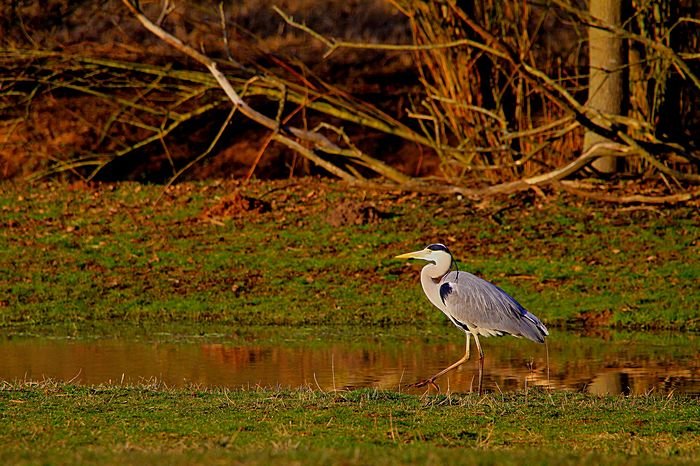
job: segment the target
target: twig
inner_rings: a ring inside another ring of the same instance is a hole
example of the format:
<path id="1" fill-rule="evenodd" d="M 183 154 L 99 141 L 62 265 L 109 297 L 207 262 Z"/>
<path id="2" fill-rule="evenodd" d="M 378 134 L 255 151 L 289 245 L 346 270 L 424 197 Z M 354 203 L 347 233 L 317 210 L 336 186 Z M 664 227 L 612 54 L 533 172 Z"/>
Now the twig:
<path id="1" fill-rule="evenodd" d="M 275 133 L 270 133 L 266 138 L 257 153 L 253 163 L 250 167 L 244 181 L 249 181 L 252 177 L 264 153 L 269 145 L 272 141 L 272 137 Z M 301 110 L 305 107 L 300 105 L 290 113 L 283 121 L 284 125 L 294 116 Z M 278 111 L 278 115 L 282 116 L 281 115 Z"/>
<path id="2" fill-rule="evenodd" d="M 231 51 L 229 46 L 228 31 L 226 23 L 223 1 L 220 1 L 218 6 L 220 18 L 220 23 L 222 31 L 222 39 L 227 58 L 230 63 L 234 66 L 241 69 L 245 69 L 245 66 L 239 62 L 232 56 Z"/>
<path id="3" fill-rule="evenodd" d="M 171 0 L 163 0 L 162 8 L 158 18 L 155 23 L 156 25 L 161 26 L 169 14 L 175 10 L 175 6 Z"/>
<path id="4" fill-rule="evenodd" d="M 272 141 L 272 137 L 274 133 L 270 133 L 265 139 L 262 144 L 257 153 L 255 158 L 248 171 L 244 179 L 245 183 L 251 180 L 256 169 L 258 165 L 269 145 Z"/>
<path id="5" fill-rule="evenodd" d="M 456 40 L 444 43 L 424 45 L 410 44 L 363 43 L 356 42 L 342 41 L 334 39 L 330 39 L 303 24 L 296 22 L 291 15 L 288 15 L 277 6 L 273 6 L 273 10 L 282 17 L 286 23 L 295 28 L 303 31 L 310 35 L 324 44 L 328 49 L 324 54 L 324 58 L 328 57 L 338 49 L 342 48 L 391 51 L 419 51 L 460 47 L 466 45 L 476 48 L 502 58 L 507 58 L 501 52 L 482 43 L 467 39 Z"/>
<path id="6" fill-rule="evenodd" d="M 231 52 L 229 46 L 228 35 L 228 31 L 226 25 L 225 14 L 224 10 L 223 1 L 220 1 L 218 5 L 223 44 L 228 60 L 233 63 L 237 63 L 235 59 L 232 57 Z"/>
<path id="7" fill-rule="evenodd" d="M 164 187 L 162 192 L 164 193 L 182 174 L 211 153 L 217 143 L 220 139 L 234 115 L 236 111 L 236 106 L 229 113 L 213 140 L 211 142 L 207 149 L 198 156 L 189 162 L 172 176 L 168 182 Z M 161 195 L 156 201 L 160 200 Z"/>

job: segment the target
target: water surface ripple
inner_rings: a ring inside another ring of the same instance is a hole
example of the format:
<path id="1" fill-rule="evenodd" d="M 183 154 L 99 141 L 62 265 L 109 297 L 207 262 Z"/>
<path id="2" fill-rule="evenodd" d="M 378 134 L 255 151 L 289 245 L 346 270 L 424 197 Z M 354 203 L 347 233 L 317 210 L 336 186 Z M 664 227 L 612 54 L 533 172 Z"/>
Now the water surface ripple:
<path id="1" fill-rule="evenodd" d="M 89 385 L 106 384 L 163 383 L 170 386 L 197 385 L 211 387 L 308 387 L 325 390 L 371 387 L 407 391 L 426 391 L 407 388 L 409 384 L 429 376 L 460 358 L 464 350 L 464 339 L 457 333 L 450 339 L 419 335 L 383 337 L 370 328 L 366 334 L 357 334 L 347 339 L 330 336 L 325 339 L 322 331 L 307 337 L 287 339 L 250 335 L 246 338 L 182 339 L 171 341 L 166 337 L 148 339 L 143 337 L 86 339 L 0 335 L 0 380 L 14 381 L 51 379 Z M 585 391 L 600 394 L 686 393 L 692 396 L 700 396 L 700 377 L 697 336 L 681 334 L 655 335 L 636 333 L 585 336 L 554 330 L 547 347 L 509 337 L 482 339 L 485 354 L 484 387 L 486 391 L 503 392 L 538 386 L 561 390 Z M 475 346 L 471 360 L 438 381 L 443 391 L 467 392 L 476 390 L 478 370 Z"/>

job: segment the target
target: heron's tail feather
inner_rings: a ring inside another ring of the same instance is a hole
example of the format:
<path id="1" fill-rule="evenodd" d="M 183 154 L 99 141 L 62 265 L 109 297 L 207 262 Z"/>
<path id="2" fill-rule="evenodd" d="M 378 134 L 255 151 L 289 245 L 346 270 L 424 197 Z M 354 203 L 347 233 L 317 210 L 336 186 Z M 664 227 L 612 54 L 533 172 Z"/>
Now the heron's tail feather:
<path id="1" fill-rule="evenodd" d="M 549 334 L 548 330 L 544 324 L 533 314 L 527 311 L 523 314 L 526 330 L 523 335 L 533 341 L 536 341 L 542 343 L 544 342 L 544 337 L 548 336 Z"/>

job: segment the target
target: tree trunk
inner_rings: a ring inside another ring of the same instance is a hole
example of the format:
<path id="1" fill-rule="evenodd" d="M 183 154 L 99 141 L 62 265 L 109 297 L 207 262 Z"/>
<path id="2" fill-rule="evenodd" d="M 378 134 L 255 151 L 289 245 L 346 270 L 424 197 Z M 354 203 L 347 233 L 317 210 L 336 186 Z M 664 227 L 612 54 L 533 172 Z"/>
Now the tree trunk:
<path id="1" fill-rule="evenodd" d="M 622 67 L 623 63 L 622 46 L 622 40 L 618 35 L 589 26 L 588 32 L 589 44 L 589 72 L 588 107 L 603 113 L 616 115 L 620 114 L 622 109 L 623 79 Z M 607 24 L 619 26 L 621 22 L 621 0 L 589 0 L 589 11 L 592 16 Z M 617 159 L 613 157 L 602 157 L 593 161 L 593 167 L 602 174 L 611 174 L 617 172 Z M 584 135 L 584 152 L 594 144 L 606 140 L 601 136 L 589 130 Z M 593 118 L 598 123 L 607 127 L 610 123 L 601 118 Z"/>

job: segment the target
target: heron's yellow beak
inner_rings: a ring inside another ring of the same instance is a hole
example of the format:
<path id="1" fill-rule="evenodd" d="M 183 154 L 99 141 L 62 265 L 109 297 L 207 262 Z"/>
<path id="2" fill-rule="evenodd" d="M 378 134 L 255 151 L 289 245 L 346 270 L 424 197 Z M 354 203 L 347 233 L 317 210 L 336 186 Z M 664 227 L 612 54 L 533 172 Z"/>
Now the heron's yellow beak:
<path id="1" fill-rule="evenodd" d="M 423 249 L 423 250 L 411 252 L 395 256 L 395 259 L 425 259 L 426 257 L 431 251 L 426 249 Z"/>

